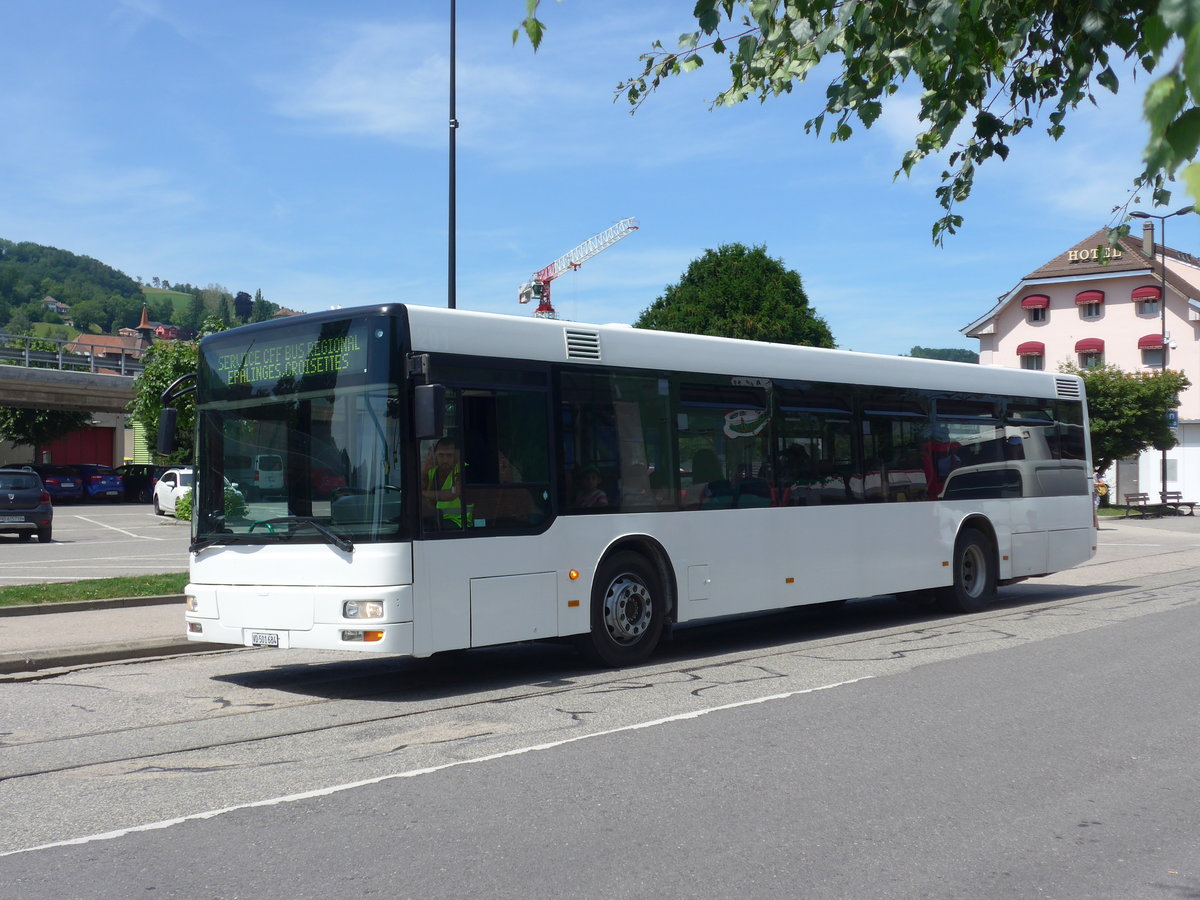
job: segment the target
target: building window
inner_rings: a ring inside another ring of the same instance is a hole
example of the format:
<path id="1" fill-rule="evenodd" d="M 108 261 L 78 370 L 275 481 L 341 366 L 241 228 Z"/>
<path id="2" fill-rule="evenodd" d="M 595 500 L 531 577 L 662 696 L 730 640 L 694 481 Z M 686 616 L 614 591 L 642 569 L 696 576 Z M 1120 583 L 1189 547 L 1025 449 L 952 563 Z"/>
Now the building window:
<path id="1" fill-rule="evenodd" d="M 1044 370 L 1044 357 L 1039 355 L 1023 355 L 1021 358 L 1021 368 L 1029 370 Z"/>
<path id="2" fill-rule="evenodd" d="M 1148 299 L 1137 302 L 1137 314 L 1141 316 L 1159 316 L 1159 303 L 1158 299 Z"/>
<path id="3" fill-rule="evenodd" d="M 1027 309 L 1027 321 L 1030 323 L 1039 323 L 1047 321 L 1047 307 L 1035 307 Z"/>
<path id="4" fill-rule="evenodd" d="M 1142 348 L 1141 352 L 1142 358 L 1142 365 L 1146 367 L 1161 368 L 1165 366 L 1164 357 L 1164 351 L 1162 347 L 1156 347 L 1154 348 Z"/>
<path id="5" fill-rule="evenodd" d="M 1091 319 L 1100 318 L 1102 303 L 1086 303 L 1079 305 L 1080 315 L 1082 319 Z"/>
<path id="6" fill-rule="evenodd" d="M 1103 365 L 1103 354 L 1096 352 L 1079 353 L 1079 367 L 1086 369 L 1099 367 Z"/>

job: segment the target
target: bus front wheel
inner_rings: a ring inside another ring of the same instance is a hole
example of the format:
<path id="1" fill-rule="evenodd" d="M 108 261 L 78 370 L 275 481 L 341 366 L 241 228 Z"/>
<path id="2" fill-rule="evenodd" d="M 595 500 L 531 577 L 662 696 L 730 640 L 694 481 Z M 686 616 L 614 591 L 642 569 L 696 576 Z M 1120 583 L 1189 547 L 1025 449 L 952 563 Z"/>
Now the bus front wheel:
<path id="1" fill-rule="evenodd" d="M 952 561 L 954 580 L 950 587 L 940 589 L 937 596 L 940 607 L 947 612 L 969 613 L 983 609 L 994 598 L 997 574 L 994 563 L 994 555 L 991 541 L 980 531 L 973 528 L 964 528 L 957 537 Z"/>
<path id="2" fill-rule="evenodd" d="M 653 565 L 644 557 L 634 552 L 620 551 L 608 558 L 598 570 L 592 589 L 590 633 L 581 636 L 581 650 L 594 661 L 604 666 L 619 667 L 639 664 L 648 659 L 658 643 L 663 631 L 666 609 L 665 597 Z"/>

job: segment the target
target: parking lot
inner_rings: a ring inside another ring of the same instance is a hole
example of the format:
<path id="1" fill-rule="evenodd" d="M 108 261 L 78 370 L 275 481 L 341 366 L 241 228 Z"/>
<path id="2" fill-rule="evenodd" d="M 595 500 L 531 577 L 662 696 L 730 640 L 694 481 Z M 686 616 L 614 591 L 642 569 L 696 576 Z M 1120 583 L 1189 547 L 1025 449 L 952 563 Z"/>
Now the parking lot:
<path id="1" fill-rule="evenodd" d="M 190 537 L 190 523 L 177 521 L 172 517 L 155 517 L 150 505 L 141 503 L 84 503 L 55 505 L 52 542 L 45 545 L 37 541 L 19 542 L 15 535 L 0 535 L 0 586 L 73 581 L 120 576 L 178 572 L 187 571 L 187 548 Z"/>

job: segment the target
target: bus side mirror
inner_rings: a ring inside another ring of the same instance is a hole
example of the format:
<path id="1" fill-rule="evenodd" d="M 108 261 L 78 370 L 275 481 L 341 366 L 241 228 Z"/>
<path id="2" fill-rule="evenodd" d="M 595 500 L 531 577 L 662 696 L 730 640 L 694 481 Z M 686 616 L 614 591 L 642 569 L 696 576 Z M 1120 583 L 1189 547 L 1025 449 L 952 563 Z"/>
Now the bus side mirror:
<path id="1" fill-rule="evenodd" d="M 158 422 L 157 441 L 157 451 L 159 455 L 168 456 L 174 453 L 178 449 L 177 432 L 177 409 L 170 407 L 165 407 L 161 410 Z"/>
<path id="2" fill-rule="evenodd" d="M 414 387 L 414 400 L 413 404 L 415 437 L 419 440 L 442 437 L 444 430 L 444 418 L 446 391 L 445 386 L 440 384 L 423 384 Z"/>

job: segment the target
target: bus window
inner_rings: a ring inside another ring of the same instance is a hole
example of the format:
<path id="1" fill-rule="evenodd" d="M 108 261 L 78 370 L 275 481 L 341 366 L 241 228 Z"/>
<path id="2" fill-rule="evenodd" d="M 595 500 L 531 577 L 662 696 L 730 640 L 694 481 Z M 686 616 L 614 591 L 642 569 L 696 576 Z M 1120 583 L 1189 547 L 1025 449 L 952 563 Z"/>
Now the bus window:
<path id="1" fill-rule="evenodd" d="M 561 378 L 560 439 L 560 489 L 565 512 L 592 512 L 675 509 L 675 482 L 670 430 L 670 393 L 668 380 L 655 374 L 564 372 Z"/>
<path id="2" fill-rule="evenodd" d="M 863 479 L 855 463 L 852 403 L 849 394 L 814 386 L 776 389 L 776 400 L 779 420 L 776 431 L 778 469 L 775 480 L 777 503 L 782 506 L 839 504 L 857 502 L 863 498 Z"/>
<path id="3" fill-rule="evenodd" d="M 678 443 L 683 472 L 681 499 L 685 508 L 700 509 L 748 508 L 771 505 L 769 452 L 770 446 L 770 417 L 763 388 L 732 385 L 726 377 L 706 382 L 691 381 L 680 384 L 677 413 Z"/>
<path id="4" fill-rule="evenodd" d="M 931 426 L 927 404 L 917 399 L 890 395 L 898 392 L 874 392 L 863 401 L 862 424 L 865 499 L 869 502 L 905 502 L 929 499 L 927 478 L 921 449 L 930 440 Z"/>

